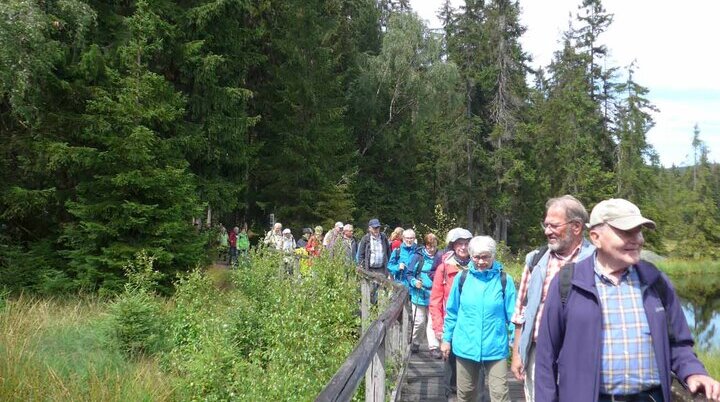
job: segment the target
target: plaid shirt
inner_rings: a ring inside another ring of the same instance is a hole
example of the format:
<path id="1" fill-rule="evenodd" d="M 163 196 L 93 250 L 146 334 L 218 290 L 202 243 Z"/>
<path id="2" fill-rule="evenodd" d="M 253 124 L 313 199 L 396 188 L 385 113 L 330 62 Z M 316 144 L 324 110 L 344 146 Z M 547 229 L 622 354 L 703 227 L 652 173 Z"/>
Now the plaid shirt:
<path id="1" fill-rule="evenodd" d="M 602 344 L 601 393 L 620 395 L 636 393 L 660 385 L 660 379 L 648 323 L 643 304 L 641 284 L 635 268 L 631 267 L 623 274 L 617 286 L 606 276 L 601 273 L 599 264 L 595 261 L 595 283 L 599 294 L 603 317 Z"/>
<path id="2" fill-rule="evenodd" d="M 550 283 L 563 266 L 568 262 L 575 261 L 582 246 L 582 242 L 568 257 L 559 256 L 551 251 L 549 257 L 546 276 L 543 285 L 541 300 L 536 317 L 533 336 L 533 340 L 537 339 L 545 301 Z M 516 300 L 515 311 L 511 319 L 514 324 L 521 325 L 525 323 L 525 311 L 528 288 L 531 276 L 528 265 L 523 270 L 518 290 L 518 295 Z"/>
<path id="3" fill-rule="evenodd" d="M 378 268 L 383 267 L 384 261 L 384 252 L 383 247 L 380 236 L 369 235 L 370 249 L 370 255 L 366 257 L 369 258 L 369 267 L 374 268 Z"/>

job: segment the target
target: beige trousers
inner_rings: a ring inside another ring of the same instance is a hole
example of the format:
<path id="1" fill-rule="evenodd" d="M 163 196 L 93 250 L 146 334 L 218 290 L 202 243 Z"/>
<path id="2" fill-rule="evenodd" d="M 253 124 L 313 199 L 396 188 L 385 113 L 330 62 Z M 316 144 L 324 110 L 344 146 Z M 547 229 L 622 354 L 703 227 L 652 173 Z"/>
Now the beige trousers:
<path id="1" fill-rule="evenodd" d="M 491 402 L 509 402 L 509 394 L 507 380 L 507 372 L 508 368 L 506 359 L 490 361 L 478 362 L 470 360 L 457 356 L 457 397 L 459 401 L 473 402 L 477 400 L 478 392 L 482 392 L 484 386 L 485 376 L 487 376 Z"/>

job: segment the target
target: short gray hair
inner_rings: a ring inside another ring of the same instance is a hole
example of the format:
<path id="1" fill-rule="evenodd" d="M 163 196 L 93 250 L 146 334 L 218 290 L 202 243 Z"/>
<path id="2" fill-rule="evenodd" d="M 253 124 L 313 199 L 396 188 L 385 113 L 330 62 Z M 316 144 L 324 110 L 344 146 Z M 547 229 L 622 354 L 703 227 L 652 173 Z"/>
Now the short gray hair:
<path id="1" fill-rule="evenodd" d="M 489 236 L 476 236 L 471 239 L 468 245 L 468 249 L 471 256 L 477 253 L 484 252 L 490 252 L 494 258 L 495 257 L 497 248 L 497 244 L 494 239 Z"/>
<path id="2" fill-rule="evenodd" d="M 587 211 L 581 202 L 576 198 L 571 195 L 562 195 L 564 196 L 549 199 L 545 204 L 546 212 L 551 208 L 557 206 L 561 206 L 564 208 L 568 221 L 575 221 L 581 223 L 583 227 L 589 222 L 589 216 Z"/>

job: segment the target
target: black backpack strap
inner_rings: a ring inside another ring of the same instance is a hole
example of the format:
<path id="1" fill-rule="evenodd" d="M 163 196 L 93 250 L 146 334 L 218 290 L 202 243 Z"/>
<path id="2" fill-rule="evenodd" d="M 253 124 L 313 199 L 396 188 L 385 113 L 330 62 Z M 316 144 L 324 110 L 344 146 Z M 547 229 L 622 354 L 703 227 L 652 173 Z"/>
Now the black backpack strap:
<path id="1" fill-rule="evenodd" d="M 539 262 L 541 258 L 545 255 L 548 250 L 548 246 L 547 245 L 543 245 L 543 246 L 537 249 L 528 267 L 531 274 L 534 269 L 534 268 Z"/>
<path id="2" fill-rule="evenodd" d="M 422 273 L 422 269 L 424 266 L 424 256 L 420 253 L 416 253 L 414 257 L 415 258 L 417 258 L 417 262 L 414 269 L 414 277 L 417 279 L 420 274 L 421 271 Z"/>
<path id="3" fill-rule="evenodd" d="M 542 257 L 546 254 L 549 246 L 545 245 L 537 249 L 530 262 L 528 266 L 528 270 L 531 275 L 534 269 L 534 268 L 539 262 Z M 523 307 L 527 306 L 528 300 L 527 294 L 523 302 Z"/>
<path id="4" fill-rule="evenodd" d="M 558 274 L 560 276 L 559 281 L 559 288 L 563 309 L 567 302 L 571 288 L 571 283 L 575 267 L 575 263 L 571 262 L 564 265 Z"/>
<path id="5" fill-rule="evenodd" d="M 506 293 L 507 279 L 507 275 L 505 271 L 501 271 L 501 275 L 500 279 L 502 288 L 502 293 L 503 301 L 504 303 Z"/>
<path id="6" fill-rule="evenodd" d="M 468 270 L 469 269 L 464 269 L 461 274 L 460 278 L 459 279 L 459 287 L 458 292 L 459 290 L 459 296 L 462 292 L 462 289 L 467 276 Z"/>

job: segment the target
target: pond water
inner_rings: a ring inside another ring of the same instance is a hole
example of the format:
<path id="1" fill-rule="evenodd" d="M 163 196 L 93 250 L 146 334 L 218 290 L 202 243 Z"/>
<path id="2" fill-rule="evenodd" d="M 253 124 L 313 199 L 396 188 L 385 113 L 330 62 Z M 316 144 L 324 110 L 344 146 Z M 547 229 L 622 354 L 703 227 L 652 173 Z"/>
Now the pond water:
<path id="1" fill-rule="evenodd" d="M 707 349 L 720 347 L 720 274 L 690 274 L 686 275 L 675 275 L 670 278 L 682 301 L 682 307 L 695 340 L 696 348 Z"/>

